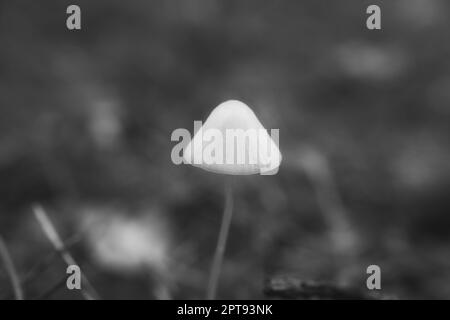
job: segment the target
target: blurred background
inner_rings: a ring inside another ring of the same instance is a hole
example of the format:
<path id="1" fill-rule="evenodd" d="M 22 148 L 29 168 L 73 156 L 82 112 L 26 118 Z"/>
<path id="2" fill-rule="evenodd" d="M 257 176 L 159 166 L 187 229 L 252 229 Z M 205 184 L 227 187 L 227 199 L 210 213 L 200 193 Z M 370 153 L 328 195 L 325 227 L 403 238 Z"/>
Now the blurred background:
<path id="1" fill-rule="evenodd" d="M 366 289 L 366 267 L 372 264 L 381 266 L 382 292 L 397 298 L 450 298 L 450 58 L 450 3 L 444 0 L 346 1 L 303 0 L 299 1 L 142 0 L 120 1 L 0 0 L 0 231 L 22 282 L 26 298 L 83 299 L 79 292 L 56 286 L 67 278 L 65 264 L 55 252 L 32 212 L 32 204 L 42 205 L 84 274 L 102 299 L 203 298 L 221 221 L 224 178 L 187 165 L 174 166 L 170 157 L 175 142 L 169 141 L 172 131 L 181 127 L 193 132 L 193 120 L 204 120 L 215 105 L 229 99 L 239 99 L 250 105 L 266 128 L 279 128 L 283 162 L 278 175 L 237 177 L 235 185 L 235 210 L 217 297 L 234 299 L 263 298 L 265 280 L 284 275 Z M 82 31 L 69 31 L 66 27 L 66 7 L 72 3 L 81 6 Z M 372 32 L 366 28 L 366 8 L 373 3 L 381 7 L 382 30 Z M 13 298 L 7 273 L 0 267 L 0 298 Z"/>

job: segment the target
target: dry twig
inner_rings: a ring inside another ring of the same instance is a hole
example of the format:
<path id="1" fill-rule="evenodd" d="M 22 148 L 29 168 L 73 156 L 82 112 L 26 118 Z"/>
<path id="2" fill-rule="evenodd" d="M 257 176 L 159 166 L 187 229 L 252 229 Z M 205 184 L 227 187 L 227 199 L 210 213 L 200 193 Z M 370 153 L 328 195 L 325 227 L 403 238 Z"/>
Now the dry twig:
<path id="1" fill-rule="evenodd" d="M 45 211 L 41 206 L 34 206 L 33 211 L 36 218 L 44 232 L 47 237 L 52 244 L 55 250 L 57 251 L 68 266 L 73 265 L 78 265 L 75 260 L 67 249 Z M 96 291 L 87 278 L 83 273 L 82 276 L 83 288 L 81 292 L 84 298 L 88 300 L 93 300 L 98 299 L 98 295 Z"/>
<path id="2" fill-rule="evenodd" d="M 286 299 L 301 299 L 342 300 L 373 300 L 380 299 L 380 297 L 373 295 L 368 292 L 354 288 L 342 287 L 331 284 L 315 282 L 316 281 L 307 281 L 289 276 L 280 276 L 268 280 L 265 285 L 264 292 L 268 297 Z"/>

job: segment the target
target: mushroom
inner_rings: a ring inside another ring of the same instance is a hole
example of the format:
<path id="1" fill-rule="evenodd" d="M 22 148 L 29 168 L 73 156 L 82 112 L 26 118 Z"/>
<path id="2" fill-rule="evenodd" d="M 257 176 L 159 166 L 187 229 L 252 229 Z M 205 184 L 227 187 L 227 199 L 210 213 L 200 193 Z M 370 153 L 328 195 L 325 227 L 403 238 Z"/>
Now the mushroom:
<path id="1" fill-rule="evenodd" d="M 278 141 L 278 129 L 273 129 L 270 136 L 253 111 L 244 103 L 236 100 L 229 100 L 218 105 L 211 113 L 201 128 L 196 132 L 194 137 L 183 151 L 184 162 L 211 172 L 228 175 L 250 175 L 254 174 L 269 175 L 276 174 L 281 163 L 281 154 L 277 145 Z M 233 198 L 231 182 L 227 180 L 225 191 L 225 204 L 219 236 L 209 279 L 207 293 L 207 299 L 215 299 L 221 267 L 223 260 L 233 209 Z M 275 141 L 270 137 L 274 135 Z"/>

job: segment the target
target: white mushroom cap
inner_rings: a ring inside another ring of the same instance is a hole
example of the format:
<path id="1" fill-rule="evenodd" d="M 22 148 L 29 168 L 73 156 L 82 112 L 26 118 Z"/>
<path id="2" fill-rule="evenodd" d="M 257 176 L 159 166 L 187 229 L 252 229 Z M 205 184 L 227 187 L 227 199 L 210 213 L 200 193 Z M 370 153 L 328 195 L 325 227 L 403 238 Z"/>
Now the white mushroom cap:
<path id="1" fill-rule="evenodd" d="M 235 100 L 230 100 L 222 103 L 213 110 L 201 128 L 184 150 L 183 157 L 185 162 L 211 172 L 233 175 L 243 175 L 260 174 L 265 175 L 276 174 L 282 158 L 280 151 L 277 145 L 251 109 L 245 103 Z"/>

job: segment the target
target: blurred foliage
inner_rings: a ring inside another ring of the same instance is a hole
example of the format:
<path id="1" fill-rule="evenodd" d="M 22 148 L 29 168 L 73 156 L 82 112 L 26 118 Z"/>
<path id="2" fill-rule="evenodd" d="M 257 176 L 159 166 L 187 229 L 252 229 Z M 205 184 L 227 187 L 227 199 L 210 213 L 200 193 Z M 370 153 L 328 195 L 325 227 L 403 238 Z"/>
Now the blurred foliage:
<path id="1" fill-rule="evenodd" d="M 183 127 L 193 131 L 193 121 L 205 119 L 212 107 L 233 97 L 249 104 L 267 128 L 280 128 L 280 139 L 284 162 L 278 175 L 271 177 L 238 177 L 236 184 L 236 209 L 220 285 L 220 298 L 262 298 L 264 278 L 279 274 L 293 274 L 301 278 L 365 285 L 365 268 L 371 264 L 381 265 L 383 291 L 404 298 L 450 298 L 450 212 L 450 151 L 449 147 L 450 81 L 449 3 L 445 0 L 349 1 L 247 1 L 191 0 L 75 1 L 82 9 L 82 31 L 68 31 L 65 26 L 67 1 L 45 0 L 1 0 L 0 11 L 0 233 L 4 236 L 20 273 L 25 274 L 52 250 L 30 213 L 32 203 L 44 204 L 64 239 L 79 234 L 81 240 L 70 249 L 102 298 L 203 298 L 223 207 L 223 178 L 191 167 L 173 165 L 170 159 L 172 130 Z M 50 267 L 24 289 L 28 297 L 37 296 L 65 275 L 64 264 L 56 258 Z M 382 31 L 369 31 L 365 27 L 367 5 L 379 3 L 382 9 Z M 0 268 L 0 295 L 10 291 L 6 276 Z M 80 298 L 78 294 L 59 289 L 52 298 Z M 332 244 L 348 234 L 353 235 L 351 246 Z"/>

